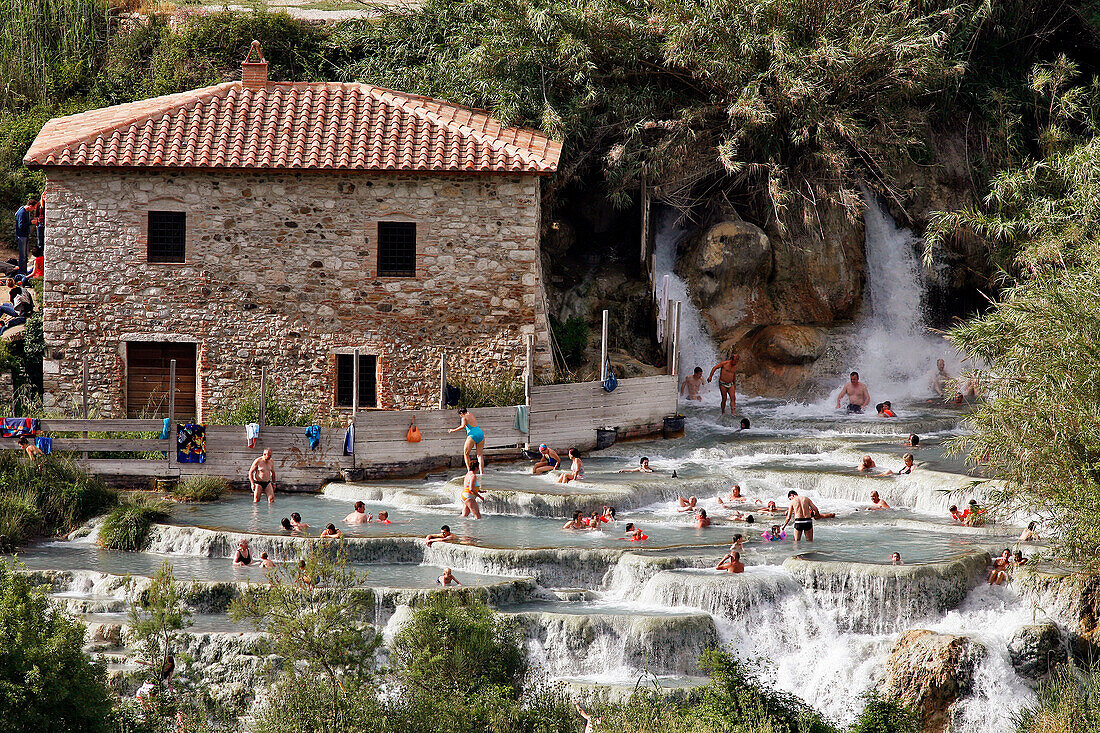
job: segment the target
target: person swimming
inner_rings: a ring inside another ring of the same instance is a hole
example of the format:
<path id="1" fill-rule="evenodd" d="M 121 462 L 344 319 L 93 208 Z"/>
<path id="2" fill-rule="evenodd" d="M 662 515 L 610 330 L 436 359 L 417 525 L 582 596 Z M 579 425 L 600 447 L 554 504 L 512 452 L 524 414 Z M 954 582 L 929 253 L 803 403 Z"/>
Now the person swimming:
<path id="1" fill-rule="evenodd" d="M 767 541 L 779 541 L 786 539 L 787 535 L 785 531 L 782 531 L 779 525 L 772 525 L 771 529 L 762 533 L 762 538 Z"/>
<path id="2" fill-rule="evenodd" d="M 569 529 L 573 530 L 586 529 L 588 528 L 582 511 L 575 510 L 571 519 L 563 525 L 563 529 Z"/>
<path id="3" fill-rule="evenodd" d="M 292 525 L 290 519 L 286 517 L 283 517 L 280 522 L 281 526 L 285 531 L 292 532 L 297 531 Z"/>
<path id="4" fill-rule="evenodd" d="M 901 557 L 900 553 L 894 552 L 891 557 L 891 561 L 892 565 L 902 565 L 904 564 Z"/>
<path id="5" fill-rule="evenodd" d="M 365 505 L 363 501 L 356 501 L 354 505 L 353 511 L 346 516 L 343 521 L 350 524 L 355 524 L 370 523 L 373 519 L 372 515 L 366 513 L 365 509 Z"/>
<path id="6" fill-rule="evenodd" d="M 392 523 L 388 516 L 388 511 L 383 510 L 378 513 L 378 518 L 376 522 L 384 524 L 390 524 Z"/>
<path id="7" fill-rule="evenodd" d="M 644 473 L 651 473 L 655 471 L 650 466 L 650 462 L 648 457 L 643 456 L 640 459 L 638 467 L 618 470 L 617 473 L 639 472 Z"/>
<path id="8" fill-rule="evenodd" d="M 908 440 L 905 444 L 904 443 L 905 447 L 916 448 L 920 447 L 920 439 L 919 435 L 915 434 L 910 434 Z"/>
<path id="9" fill-rule="evenodd" d="M 884 510 L 892 508 L 885 500 L 882 499 L 877 491 L 872 491 L 870 494 L 871 505 L 865 508 L 869 510 Z"/>
<path id="10" fill-rule="evenodd" d="M 742 521 L 748 524 L 752 524 L 756 521 L 752 514 L 745 514 L 739 511 L 726 518 L 732 521 Z"/>
<path id="11" fill-rule="evenodd" d="M 312 526 L 303 521 L 301 515 L 297 512 L 293 512 L 290 517 L 290 521 L 294 528 L 301 531 Z"/>

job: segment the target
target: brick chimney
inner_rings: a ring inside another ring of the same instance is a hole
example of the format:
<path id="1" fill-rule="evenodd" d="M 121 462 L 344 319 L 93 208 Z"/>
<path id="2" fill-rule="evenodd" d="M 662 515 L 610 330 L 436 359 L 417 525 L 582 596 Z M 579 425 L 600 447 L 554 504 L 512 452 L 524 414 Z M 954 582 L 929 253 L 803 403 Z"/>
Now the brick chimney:
<path id="1" fill-rule="evenodd" d="M 268 64 L 263 56 L 259 41 L 254 39 L 242 64 L 242 86 L 246 89 L 262 89 L 266 86 L 268 79 Z M 257 59 L 252 62 L 253 55 Z"/>

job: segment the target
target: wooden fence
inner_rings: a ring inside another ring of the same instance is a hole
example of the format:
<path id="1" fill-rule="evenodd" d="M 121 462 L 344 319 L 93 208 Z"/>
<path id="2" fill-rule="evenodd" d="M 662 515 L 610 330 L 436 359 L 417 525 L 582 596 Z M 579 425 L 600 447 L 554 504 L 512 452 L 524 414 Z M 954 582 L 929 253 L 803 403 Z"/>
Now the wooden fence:
<path id="1" fill-rule="evenodd" d="M 346 455 L 344 428 L 322 428 L 319 448 L 311 450 L 303 427 L 262 426 L 255 446 L 249 449 L 244 426 L 206 426 L 206 463 L 177 463 L 174 423 L 170 439 L 53 437 L 53 450 L 74 454 L 88 470 L 121 483 L 144 486 L 153 478 L 216 475 L 244 484 L 250 463 L 268 446 L 274 451 L 279 488 L 312 490 L 350 470 L 363 472 L 365 478 L 409 476 L 436 468 L 460 465 L 465 433 L 447 431 L 460 423 L 456 410 L 437 409 L 408 411 L 367 410 L 355 414 L 353 451 Z M 619 438 L 635 437 L 660 432 L 665 417 L 677 413 L 677 378 L 669 375 L 619 380 L 618 389 L 606 393 L 599 382 L 527 387 L 528 432 L 516 430 L 517 407 L 478 408 L 473 411 L 486 436 L 486 448 L 490 455 L 516 456 L 520 447 L 547 443 L 562 452 L 573 446 L 585 451 L 595 447 L 598 428 L 617 428 Z M 160 434 L 162 420 L 134 419 L 40 420 L 40 434 L 151 432 Z M 90 452 L 163 452 L 163 457 L 125 459 L 85 457 Z M 415 444 L 404 439 L 414 418 L 423 438 Z M 0 447 L 17 448 L 14 439 L 0 441 Z"/>

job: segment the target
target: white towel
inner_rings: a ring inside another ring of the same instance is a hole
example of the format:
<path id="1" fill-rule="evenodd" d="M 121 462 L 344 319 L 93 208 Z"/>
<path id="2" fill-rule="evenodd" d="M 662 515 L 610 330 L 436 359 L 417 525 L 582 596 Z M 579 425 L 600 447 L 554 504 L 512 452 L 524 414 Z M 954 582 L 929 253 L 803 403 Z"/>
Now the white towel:
<path id="1" fill-rule="evenodd" d="M 256 423 L 250 423 L 246 425 L 246 436 L 248 447 L 255 447 L 255 442 L 258 437 L 260 426 Z"/>
<path id="2" fill-rule="evenodd" d="M 664 342 L 664 336 L 668 315 L 668 304 L 669 274 L 663 276 L 658 296 L 657 325 L 657 336 L 659 344 Z"/>

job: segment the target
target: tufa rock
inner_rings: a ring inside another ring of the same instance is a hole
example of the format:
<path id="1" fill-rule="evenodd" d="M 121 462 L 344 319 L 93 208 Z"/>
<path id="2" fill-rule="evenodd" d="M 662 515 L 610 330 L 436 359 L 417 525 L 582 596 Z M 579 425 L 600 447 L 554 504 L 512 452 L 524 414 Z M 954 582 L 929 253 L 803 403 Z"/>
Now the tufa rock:
<path id="1" fill-rule="evenodd" d="M 1058 626 L 1050 621 L 1046 623 L 1022 626 L 1015 632 L 1008 645 L 1009 658 L 1017 673 L 1026 678 L 1037 680 L 1045 676 L 1056 666 L 1066 661 L 1067 655 L 1065 642 Z"/>
<path id="2" fill-rule="evenodd" d="M 889 655 L 886 665 L 886 693 L 916 706 L 924 733 L 942 733 L 948 729 L 953 705 L 971 691 L 976 663 L 985 653 L 984 647 L 965 637 L 938 633 L 928 630 L 916 629 L 902 633 Z"/>

